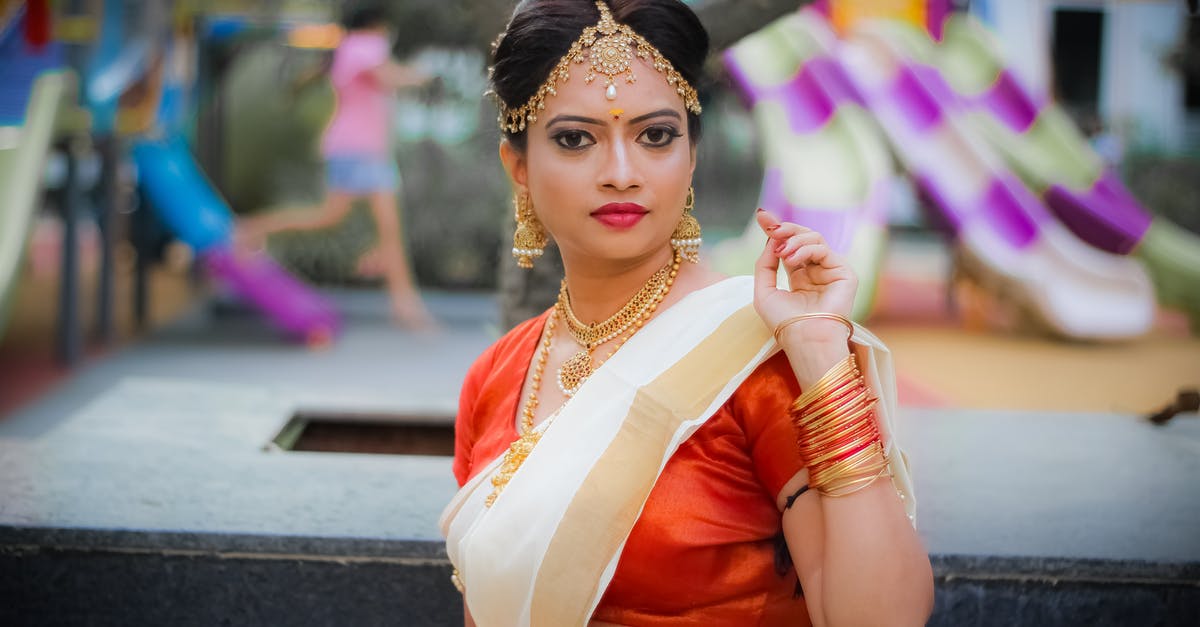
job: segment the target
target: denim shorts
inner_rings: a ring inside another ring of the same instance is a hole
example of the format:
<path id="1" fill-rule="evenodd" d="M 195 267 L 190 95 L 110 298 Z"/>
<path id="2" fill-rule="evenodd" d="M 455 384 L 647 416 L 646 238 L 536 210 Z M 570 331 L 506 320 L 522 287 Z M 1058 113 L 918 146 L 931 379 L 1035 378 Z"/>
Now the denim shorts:
<path id="1" fill-rule="evenodd" d="M 384 191 L 395 191 L 399 188 L 400 180 L 399 173 L 395 163 L 390 158 L 360 154 L 329 155 L 326 160 L 326 183 L 329 190 L 362 194 Z"/>

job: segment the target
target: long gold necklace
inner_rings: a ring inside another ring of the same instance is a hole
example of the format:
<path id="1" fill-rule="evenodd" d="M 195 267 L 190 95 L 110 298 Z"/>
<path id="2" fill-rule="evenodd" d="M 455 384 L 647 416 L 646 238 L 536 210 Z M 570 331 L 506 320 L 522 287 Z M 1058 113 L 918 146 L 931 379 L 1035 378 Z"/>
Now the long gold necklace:
<path id="1" fill-rule="evenodd" d="M 541 432 L 534 429 L 534 413 L 539 404 L 538 393 L 552 343 L 557 317 L 557 311 L 553 311 L 548 317 L 541 346 L 532 379 L 530 394 L 523 408 L 521 420 L 521 433 L 517 440 L 511 443 L 496 474 L 491 480 L 493 490 L 486 500 L 486 507 L 490 508 L 504 487 L 519 468 L 540 439 Z"/>
<path id="2" fill-rule="evenodd" d="M 524 462 L 539 441 L 544 430 L 534 430 L 535 411 L 539 404 L 538 394 L 553 341 L 554 332 L 562 309 L 556 306 L 548 318 L 531 382 L 531 390 L 522 410 L 520 434 L 505 453 L 498 470 L 491 480 L 493 490 L 486 499 L 485 505 L 490 508 L 504 488 Z M 680 264 L 680 256 L 676 254 L 671 264 L 664 268 L 666 279 L 663 283 L 664 289 L 657 291 L 651 305 L 640 311 L 631 324 L 623 325 L 625 333 L 605 358 L 605 362 L 651 317 L 673 284 Z M 547 427 L 557 416 L 561 406 L 546 419 Z M 569 315 L 573 315 L 567 305 L 566 310 Z M 590 350 L 584 354 L 588 356 L 590 365 Z M 570 329 L 570 318 L 566 318 Z M 579 339 L 572 333 L 573 338 Z"/>
<path id="3" fill-rule="evenodd" d="M 670 290 L 677 275 L 681 260 L 677 252 L 671 261 L 653 275 L 633 297 L 620 309 L 606 320 L 588 325 L 579 320 L 573 311 L 565 281 L 561 285 L 556 310 L 566 322 L 570 336 L 584 348 L 564 362 L 557 372 L 557 382 L 561 391 L 568 397 L 572 396 L 594 371 L 593 354 L 595 348 L 640 325 L 651 316 Z"/>

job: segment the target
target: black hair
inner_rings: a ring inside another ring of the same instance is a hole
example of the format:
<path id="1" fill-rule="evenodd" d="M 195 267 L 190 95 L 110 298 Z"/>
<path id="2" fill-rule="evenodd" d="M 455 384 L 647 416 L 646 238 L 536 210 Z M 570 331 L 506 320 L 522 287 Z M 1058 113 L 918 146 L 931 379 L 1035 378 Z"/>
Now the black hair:
<path id="1" fill-rule="evenodd" d="M 505 30 L 492 49 L 491 89 L 500 100 L 510 107 L 519 107 L 529 100 L 586 27 L 595 25 L 600 18 L 594 0 L 522 0 L 517 6 Z M 700 89 L 703 76 L 703 65 L 709 49 L 708 35 L 694 12 L 680 0 L 605 0 L 618 23 L 626 24 L 652 44 L 694 88 Z M 693 144 L 699 140 L 701 129 L 699 116 L 689 111 L 687 115 L 689 139 Z M 505 132 L 505 137 L 519 150 L 525 150 L 527 137 L 524 131 L 515 133 Z"/>
<path id="2" fill-rule="evenodd" d="M 359 30 L 389 24 L 389 14 L 382 4 L 370 3 L 363 3 L 346 10 L 343 15 L 343 26 L 348 30 Z"/>

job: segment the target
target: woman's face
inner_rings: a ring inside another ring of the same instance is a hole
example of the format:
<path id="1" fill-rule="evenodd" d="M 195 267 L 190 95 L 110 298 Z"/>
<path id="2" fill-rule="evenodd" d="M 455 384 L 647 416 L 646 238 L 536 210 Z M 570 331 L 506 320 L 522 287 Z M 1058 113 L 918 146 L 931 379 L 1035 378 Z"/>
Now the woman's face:
<path id="1" fill-rule="evenodd" d="M 638 80 L 627 84 L 624 74 L 615 78 L 616 100 L 607 100 L 603 74 L 589 84 L 584 81 L 586 67 L 572 65 L 570 79 L 558 85 L 556 95 L 548 96 L 536 122 L 527 128 L 527 149 L 521 154 L 505 142 L 500 153 L 515 183 L 529 192 L 536 214 L 560 248 L 565 260 L 635 261 L 664 251 L 681 215 L 694 167 L 695 152 L 687 135 L 687 118 L 682 98 L 653 67 L 638 59 L 631 64 Z"/>

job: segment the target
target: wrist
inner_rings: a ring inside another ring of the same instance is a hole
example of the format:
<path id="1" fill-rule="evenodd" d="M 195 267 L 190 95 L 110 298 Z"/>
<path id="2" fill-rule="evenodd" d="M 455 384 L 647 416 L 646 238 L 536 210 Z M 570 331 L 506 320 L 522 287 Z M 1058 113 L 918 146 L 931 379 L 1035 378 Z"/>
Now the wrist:
<path id="1" fill-rule="evenodd" d="M 823 342 L 788 342 L 784 344 L 783 348 L 801 389 L 807 389 L 827 372 L 850 354 L 849 345 L 843 332 L 843 337 L 832 341 Z"/>
<path id="2" fill-rule="evenodd" d="M 824 343 L 833 344 L 849 342 L 850 333 L 845 324 L 833 319 L 813 318 L 780 327 L 776 338 L 785 349 L 788 344 L 820 344 Z"/>

